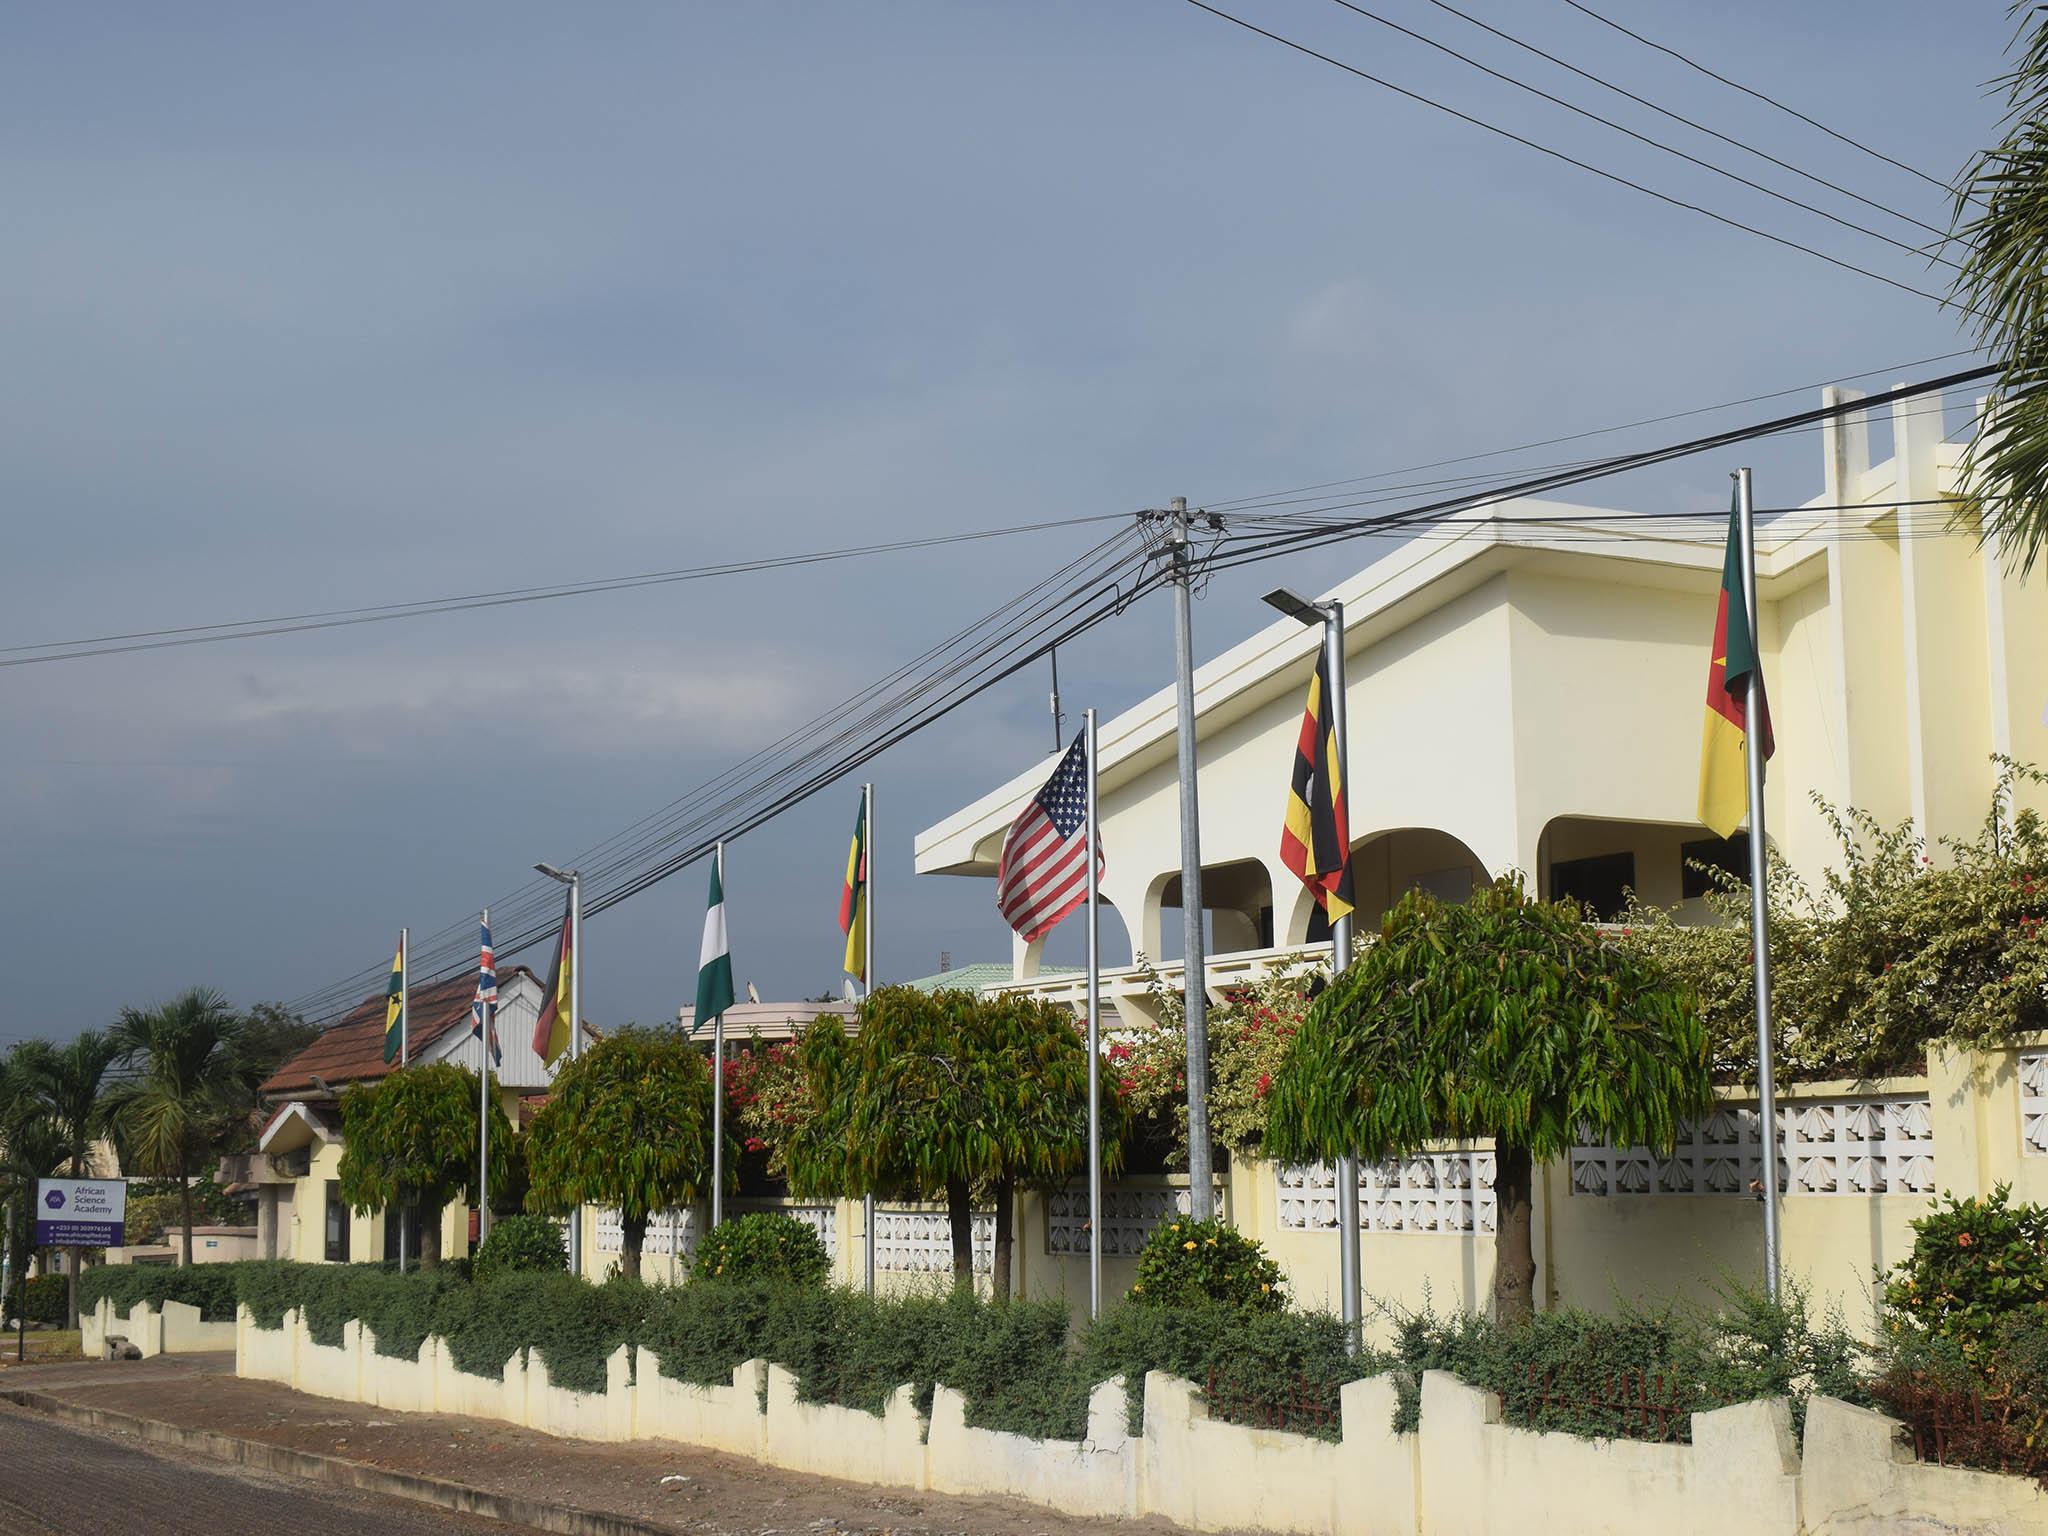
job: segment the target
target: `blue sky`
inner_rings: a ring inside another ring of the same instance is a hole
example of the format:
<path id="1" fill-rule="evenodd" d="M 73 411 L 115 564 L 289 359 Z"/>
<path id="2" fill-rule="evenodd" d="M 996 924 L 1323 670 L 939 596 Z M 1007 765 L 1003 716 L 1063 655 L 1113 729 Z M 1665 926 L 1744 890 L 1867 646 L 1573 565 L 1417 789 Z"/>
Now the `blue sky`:
<path id="1" fill-rule="evenodd" d="M 1962 345 L 1936 306 L 1600 181 L 1277 48 L 1178 1 L 857 6 L 760 2 L 743 6 L 56 7 L 19 13 L 0 67 L 0 171 L 10 211 L 0 301 L 0 644 L 414 598 L 1242 495 L 1460 454 L 1910 361 Z M 1070 530 L 837 566 L 217 646 L 0 671 L 0 1041 L 103 1023 L 120 1007 L 203 981 L 243 1001 L 297 995 L 386 958 L 399 923 L 437 929 L 680 794 L 1068 559 L 1094 534 Z M 1610 3 L 1611 15 L 1942 177 L 1988 139 L 2007 24 L 2003 9 Z M 1007 935 L 980 886 L 910 877 L 909 835 L 1044 752 L 1044 678 L 1002 687 L 880 761 L 883 979 L 1007 954 Z M 1239 14 L 1574 154 L 1937 290 L 1926 264 L 1613 138 L 1320 0 L 1237 0 Z M 733 845 L 727 883 L 736 970 L 772 997 L 837 988 L 836 890 L 856 789 L 829 792 Z M 1460 6 L 1591 70 L 1939 226 L 1942 194 L 1605 30 L 1555 0 Z M 586 1010 L 601 1024 L 666 1016 L 691 990 L 705 879 L 689 870 L 590 924 Z M 1119 709 L 1168 680 L 1168 613 L 1156 600 L 1062 654 L 1066 702 Z M 1743 160 L 1491 40 L 1424 0 L 1384 0 L 1384 14 L 1732 166 Z M 1259 590 L 1330 582 L 1373 554 L 1363 543 L 1216 581 L 1196 609 L 1199 652 L 1212 655 L 1262 621 Z M 1588 496 L 1615 506 L 1716 507 L 1729 463 L 1716 458 L 1610 483 Z M 1820 465 L 1811 440 L 1754 452 L 1765 501 L 1813 495 Z"/>

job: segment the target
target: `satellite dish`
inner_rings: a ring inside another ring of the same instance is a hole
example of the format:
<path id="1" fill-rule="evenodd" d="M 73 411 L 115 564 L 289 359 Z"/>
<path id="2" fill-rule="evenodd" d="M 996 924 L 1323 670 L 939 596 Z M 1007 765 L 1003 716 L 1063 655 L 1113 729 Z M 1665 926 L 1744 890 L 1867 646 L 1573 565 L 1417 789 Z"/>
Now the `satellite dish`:
<path id="1" fill-rule="evenodd" d="M 762 1001 L 755 984 L 749 981 L 746 987 L 747 996 L 750 1003 L 758 1004 Z"/>

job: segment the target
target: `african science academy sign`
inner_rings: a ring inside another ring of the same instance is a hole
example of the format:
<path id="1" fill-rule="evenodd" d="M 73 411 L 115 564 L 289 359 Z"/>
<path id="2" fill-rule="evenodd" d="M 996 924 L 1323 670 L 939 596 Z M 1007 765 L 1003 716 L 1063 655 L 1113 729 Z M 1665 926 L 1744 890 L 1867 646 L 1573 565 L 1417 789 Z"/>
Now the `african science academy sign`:
<path id="1" fill-rule="evenodd" d="M 41 1179 L 38 1184 L 34 1243 L 38 1246 L 104 1247 L 121 1245 L 124 1239 L 126 1181 Z"/>

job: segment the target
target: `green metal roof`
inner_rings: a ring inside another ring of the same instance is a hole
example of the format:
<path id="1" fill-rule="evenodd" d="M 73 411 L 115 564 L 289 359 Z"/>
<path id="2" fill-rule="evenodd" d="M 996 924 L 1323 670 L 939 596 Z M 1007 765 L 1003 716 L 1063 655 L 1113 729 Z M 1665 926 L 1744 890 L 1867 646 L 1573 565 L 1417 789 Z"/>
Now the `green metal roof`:
<path id="1" fill-rule="evenodd" d="M 1013 968 L 1009 963 L 983 962 L 961 966 L 903 983 L 922 992 L 935 992 L 942 989 L 980 990 L 985 986 L 1009 982 L 1013 979 Z M 1044 966 L 1039 974 L 1050 975 L 1072 973 L 1077 967 Z"/>

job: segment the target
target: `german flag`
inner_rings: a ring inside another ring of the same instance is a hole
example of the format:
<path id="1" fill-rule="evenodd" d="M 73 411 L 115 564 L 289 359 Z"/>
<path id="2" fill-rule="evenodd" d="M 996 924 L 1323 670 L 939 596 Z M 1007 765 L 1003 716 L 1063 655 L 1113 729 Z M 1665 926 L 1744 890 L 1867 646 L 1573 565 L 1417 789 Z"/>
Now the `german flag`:
<path id="1" fill-rule="evenodd" d="M 1756 675 L 1763 718 L 1760 725 L 1763 757 L 1767 763 L 1774 751 L 1773 733 L 1754 640 L 1754 625 L 1747 610 L 1741 560 L 1739 501 L 1731 510 L 1707 688 L 1697 812 L 1700 822 L 1725 839 L 1742 826 L 1748 806 L 1745 752 L 1748 739 L 1747 693 L 1750 676 Z"/>
<path id="2" fill-rule="evenodd" d="M 867 794 L 863 792 L 846 866 L 839 916 L 839 925 L 845 937 L 843 970 L 865 985 L 868 861 Z"/>
<path id="3" fill-rule="evenodd" d="M 565 909 L 555 960 L 532 1038 L 532 1047 L 545 1063 L 551 1063 L 569 1049 L 573 1026 L 573 980 L 578 958 L 574 952 L 573 910 Z"/>
<path id="4" fill-rule="evenodd" d="M 1349 838 L 1345 787 L 1340 781 L 1335 737 L 1328 721 L 1329 678 L 1327 652 L 1320 653 L 1300 731 L 1281 840 L 1282 862 L 1309 887 L 1331 922 L 1352 913 L 1355 904 L 1352 875 L 1348 858 Z"/>

